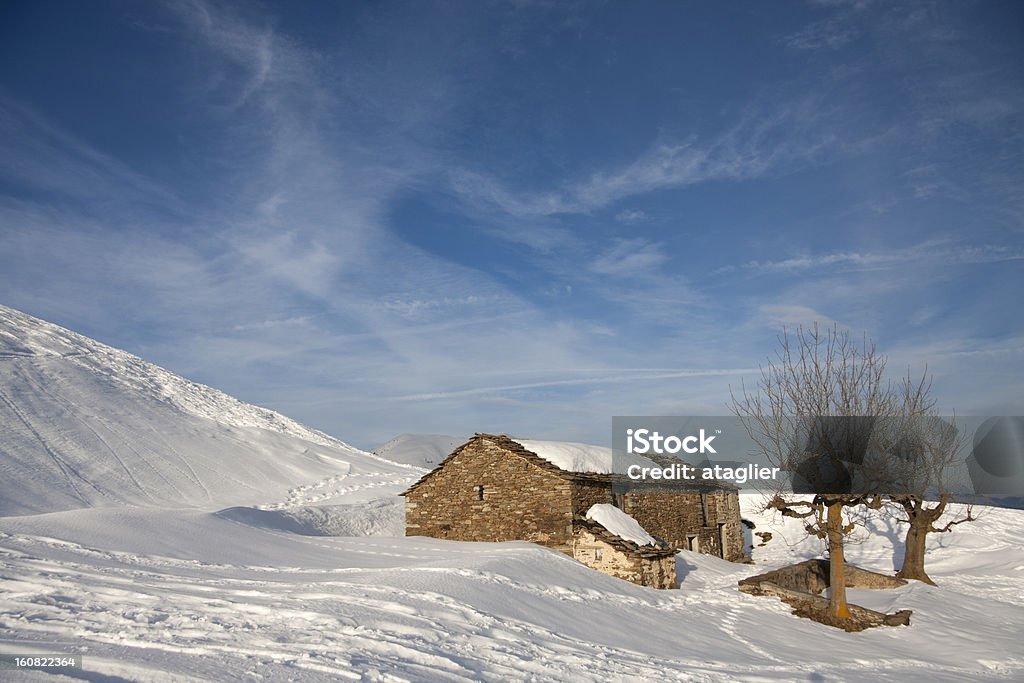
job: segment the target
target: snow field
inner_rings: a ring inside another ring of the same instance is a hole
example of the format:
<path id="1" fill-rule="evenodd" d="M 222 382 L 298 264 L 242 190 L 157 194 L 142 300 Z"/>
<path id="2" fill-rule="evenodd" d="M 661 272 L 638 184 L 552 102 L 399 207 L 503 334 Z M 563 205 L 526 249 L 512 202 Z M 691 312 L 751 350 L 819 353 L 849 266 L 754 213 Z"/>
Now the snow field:
<path id="1" fill-rule="evenodd" d="M 107 509 L 0 519 L 0 651 L 35 643 L 63 643 L 84 652 L 90 672 L 133 680 L 336 680 L 357 675 L 366 681 L 572 680 L 1017 680 L 1024 670 L 1019 634 L 1024 625 L 1019 587 L 1024 569 L 1024 549 L 1003 536 L 1021 520 L 1021 512 L 991 509 L 971 528 L 935 541 L 931 569 L 938 588 L 915 583 L 895 591 L 850 591 L 851 599 L 872 608 L 915 610 L 911 627 L 848 634 L 789 615 L 789 608 L 777 601 L 736 591 L 736 580 L 762 570 L 817 554 L 813 543 L 798 540 L 798 526 L 747 513 L 777 537 L 759 551 L 757 566 L 731 564 L 717 558 L 682 552 L 678 564 L 682 588 L 676 591 L 648 590 L 592 571 L 560 554 L 526 543 L 456 543 L 422 538 L 304 536 L 271 527 L 257 528 L 214 514 L 186 510 Z M 892 568 L 893 546 L 884 533 L 850 549 L 851 561 L 883 571 Z"/>

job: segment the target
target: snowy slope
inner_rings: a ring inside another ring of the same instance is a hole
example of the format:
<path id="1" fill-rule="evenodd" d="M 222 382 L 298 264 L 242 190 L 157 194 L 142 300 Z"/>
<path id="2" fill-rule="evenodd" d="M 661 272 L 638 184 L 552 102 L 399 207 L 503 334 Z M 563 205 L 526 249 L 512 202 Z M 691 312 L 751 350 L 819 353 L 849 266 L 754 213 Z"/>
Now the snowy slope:
<path id="1" fill-rule="evenodd" d="M 431 469 L 435 467 L 459 446 L 467 441 L 469 437 L 432 434 L 402 434 L 373 449 L 374 454 L 391 461 Z"/>
<path id="2" fill-rule="evenodd" d="M 374 498 L 384 487 L 395 493 L 420 472 L 381 460 L 269 410 L 241 402 L 217 390 L 184 379 L 139 358 L 0 305 L 0 481 L 0 515 L 26 514 L 111 505 L 218 508 L 254 504 L 289 506 L 328 501 L 342 492 L 350 503 L 355 490 L 372 487 Z"/>

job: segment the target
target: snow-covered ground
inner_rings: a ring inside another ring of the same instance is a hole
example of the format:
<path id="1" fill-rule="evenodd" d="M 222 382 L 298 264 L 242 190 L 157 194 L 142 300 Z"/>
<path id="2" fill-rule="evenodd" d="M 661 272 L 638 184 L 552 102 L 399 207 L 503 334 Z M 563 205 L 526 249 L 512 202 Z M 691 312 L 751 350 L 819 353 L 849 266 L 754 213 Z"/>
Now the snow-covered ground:
<path id="1" fill-rule="evenodd" d="M 402 536 L 401 490 L 424 470 L 388 462 L 117 351 L 0 307 L 1 473 L 0 516 L 0 653 L 78 652 L 84 656 L 84 669 L 67 676 L 0 669 L 0 681 L 220 681 L 224 680 L 537 681 L 755 680 L 864 681 L 1021 680 L 1024 676 L 1024 572 L 1023 511 L 989 508 L 976 523 L 932 538 L 929 570 L 938 587 L 915 583 L 891 592 L 850 591 L 851 600 L 879 610 L 913 609 L 912 626 L 847 633 L 792 616 L 782 602 L 738 593 L 739 578 L 819 554 L 819 543 L 802 538 L 798 524 L 756 514 L 757 497 L 744 496 L 745 515 L 774 538 L 755 550 L 756 565 L 739 565 L 683 551 L 677 561 L 681 590 L 661 591 L 636 586 L 586 568 L 566 556 L 528 543 L 464 543 Z M 873 535 L 847 550 L 851 562 L 888 572 L 899 558 L 898 529 L 876 521 Z"/>
<path id="2" fill-rule="evenodd" d="M 597 573 L 560 554 L 526 543 L 461 543 L 419 538 L 314 536 L 250 525 L 213 513 L 190 510 L 111 508 L 0 519 L 0 652 L 78 651 L 84 655 L 86 671 L 97 680 L 452 680 L 892 680 L 1019 680 L 1024 673 L 1024 596 L 1024 551 L 1019 540 L 1021 512 L 992 509 L 967 529 L 934 539 L 930 568 L 938 588 L 916 583 L 891 592 L 850 591 L 852 600 L 880 610 L 914 609 L 912 626 L 850 634 L 794 617 L 780 601 L 739 594 L 735 582 L 746 575 L 816 554 L 814 543 L 786 544 L 799 537 L 797 526 L 775 527 L 759 517 L 758 528 L 777 534 L 751 567 L 685 552 L 678 557 L 681 590 L 657 592 Z M 853 562 L 883 571 L 892 568 L 894 548 L 885 532 L 850 550 Z M 39 674 L 19 680 L 54 680 Z"/>

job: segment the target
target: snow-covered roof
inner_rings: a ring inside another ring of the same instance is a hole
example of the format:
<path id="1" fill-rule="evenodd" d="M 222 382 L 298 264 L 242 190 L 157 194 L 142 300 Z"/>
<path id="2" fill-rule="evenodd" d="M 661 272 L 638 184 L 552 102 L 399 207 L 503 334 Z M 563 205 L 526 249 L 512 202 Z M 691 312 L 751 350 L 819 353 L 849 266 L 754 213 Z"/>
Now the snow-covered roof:
<path id="1" fill-rule="evenodd" d="M 515 439 L 523 447 L 563 470 L 573 472 L 586 472 L 607 474 L 612 472 L 612 448 L 579 443 Z"/>
<path id="2" fill-rule="evenodd" d="M 613 472 L 613 452 L 611 448 L 587 444 L 570 442 L 545 441 L 522 439 L 514 439 L 523 447 L 566 472 L 609 474 Z M 622 459 L 628 458 L 629 463 L 636 463 L 643 467 L 656 467 L 655 463 L 641 456 L 633 455 L 621 455 Z M 619 463 L 621 468 L 625 463 L 626 459 Z"/>
<path id="3" fill-rule="evenodd" d="M 515 439 L 502 435 L 477 433 L 468 441 L 456 449 L 436 467 L 412 485 L 405 493 L 412 491 L 443 468 L 446 462 L 459 454 L 462 450 L 481 439 L 487 440 L 550 471 L 562 473 L 562 476 L 577 478 L 599 478 L 603 481 L 608 480 L 605 476 L 613 473 L 612 448 L 580 443 Z M 636 463 L 643 467 L 656 467 L 654 462 L 638 455 L 628 455 L 626 461 L 616 463 L 620 466 Z"/>
<path id="4" fill-rule="evenodd" d="M 586 518 L 595 522 L 611 533 L 625 540 L 630 541 L 639 546 L 658 546 L 658 541 L 645 530 L 638 521 L 620 509 L 610 504 L 603 503 L 593 505 L 586 513 Z"/>

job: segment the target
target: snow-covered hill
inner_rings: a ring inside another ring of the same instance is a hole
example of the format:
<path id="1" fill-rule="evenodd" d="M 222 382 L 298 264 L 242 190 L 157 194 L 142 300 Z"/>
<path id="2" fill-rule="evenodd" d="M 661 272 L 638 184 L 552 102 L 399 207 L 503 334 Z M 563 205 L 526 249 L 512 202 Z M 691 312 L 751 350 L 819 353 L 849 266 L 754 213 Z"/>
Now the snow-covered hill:
<path id="1" fill-rule="evenodd" d="M 90 507 L 126 505 L 217 509 L 234 505 L 298 506 L 310 502 L 327 502 L 342 492 L 350 504 L 359 490 L 370 489 L 374 498 L 385 488 L 395 493 L 420 474 L 416 470 L 387 462 L 265 408 L 244 403 L 217 390 L 187 380 L 132 355 L 0 305 L 0 482 L 0 515 L 40 513 Z"/>
<path id="2" fill-rule="evenodd" d="M 428 469 L 433 469 L 457 447 L 467 441 L 469 437 L 432 434 L 402 434 L 373 449 L 373 453 L 393 462 L 407 464 Z"/>

